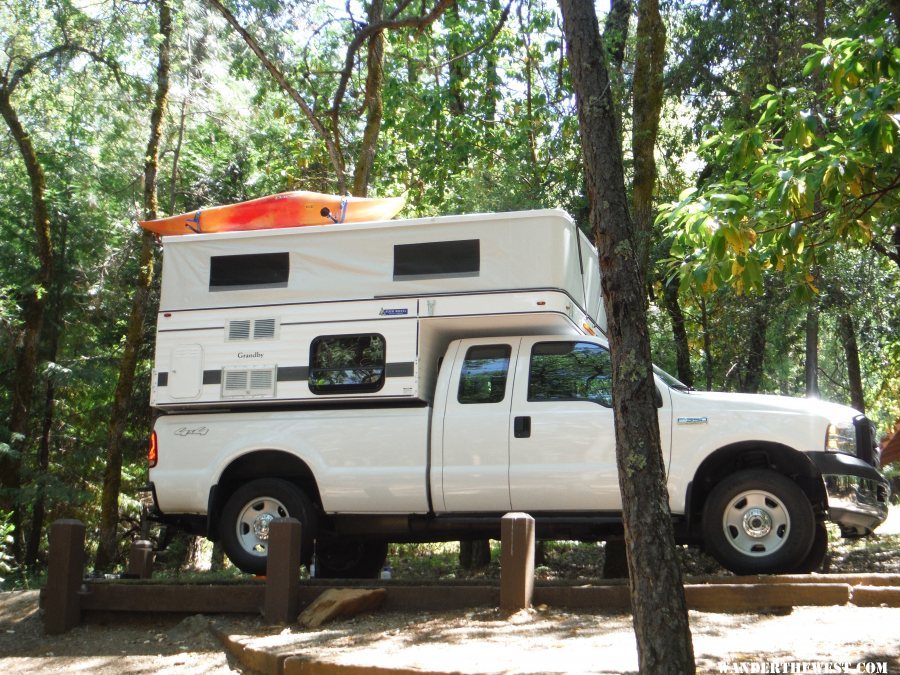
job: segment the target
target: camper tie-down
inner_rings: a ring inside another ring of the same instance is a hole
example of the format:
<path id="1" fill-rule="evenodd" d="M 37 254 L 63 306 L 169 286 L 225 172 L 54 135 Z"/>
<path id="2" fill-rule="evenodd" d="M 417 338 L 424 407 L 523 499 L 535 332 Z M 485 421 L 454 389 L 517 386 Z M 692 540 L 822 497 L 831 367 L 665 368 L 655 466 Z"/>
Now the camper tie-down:
<path id="1" fill-rule="evenodd" d="M 164 261 L 151 402 L 158 413 L 151 445 L 150 492 L 153 518 L 221 542 L 230 560 L 245 572 L 265 572 L 270 521 L 293 516 L 303 523 L 302 560 L 327 577 L 370 577 L 382 567 L 388 542 L 438 541 L 498 537 L 501 515 L 514 509 L 534 516 L 538 538 L 609 539 L 623 534 L 615 453 L 610 362 L 596 249 L 564 212 L 545 210 L 163 238 Z M 837 522 L 845 536 L 867 535 L 887 517 L 888 486 L 880 472 L 872 424 L 852 408 L 815 400 L 770 396 L 696 392 L 657 368 L 658 413 L 673 524 L 678 542 L 700 545 L 736 573 L 803 572 L 817 567 L 828 545 L 825 521 Z"/>

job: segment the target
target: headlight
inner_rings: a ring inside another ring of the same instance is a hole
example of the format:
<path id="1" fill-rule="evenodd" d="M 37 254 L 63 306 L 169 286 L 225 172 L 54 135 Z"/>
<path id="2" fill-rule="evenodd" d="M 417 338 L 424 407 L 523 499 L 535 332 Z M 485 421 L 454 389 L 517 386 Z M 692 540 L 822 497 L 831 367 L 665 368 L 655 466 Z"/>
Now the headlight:
<path id="1" fill-rule="evenodd" d="M 851 422 L 847 424 L 830 424 L 827 431 L 825 445 L 826 451 L 833 452 L 841 452 L 853 455 L 857 455 L 856 428 Z"/>

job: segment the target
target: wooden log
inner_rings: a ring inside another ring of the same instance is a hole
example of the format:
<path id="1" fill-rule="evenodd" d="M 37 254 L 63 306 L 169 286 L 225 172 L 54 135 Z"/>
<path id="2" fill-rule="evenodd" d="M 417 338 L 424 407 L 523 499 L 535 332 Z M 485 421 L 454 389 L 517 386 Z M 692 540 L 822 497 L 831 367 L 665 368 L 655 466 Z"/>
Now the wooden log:
<path id="1" fill-rule="evenodd" d="M 796 606 L 824 606 L 849 604 L 850 598 L 850 586 L 845 584 L 734 584 L 689 585 L 684 588 L 689 609 L 711 612 L 737 612 L 784 608 Z"/>
<path id="2" fill-rule="evenodd" d="M 535 523 L 532 517 L 524 513 L 508 513 L 501 518 L 501 555 L 500 608 L 506 610 L 517 610 L 530 607 L 532 603 L 534 582 Z"/>
<path id="3" fill-rule="evenodd" d="M 85 525 L 78 520 L 60 519 L 51 524 L 49 536 L 49 560 L 44 609 L 44 628 L 47 635 L 59 634 L 69 631 L 80 623 L 81 617 L 80 593 L 84 569 L 84 555 Z"/>
<path id="4" fill-rule="evenodd" d="M 851 589 L 852 594 L 851 599 L 852 604 L 861 607 L 900 607 L 900 587 L 870 586 L 856 586 Z"/>
<path id="5" fill-rule="evenodd" d="M 277 518 L 270 523 L 265 598 L 263 613 L 265 620 L 271 624 L 286 624 L 295 622 L 298 612 L 298 589 L 300 572 L 301 524 L 297 518 Z"/>

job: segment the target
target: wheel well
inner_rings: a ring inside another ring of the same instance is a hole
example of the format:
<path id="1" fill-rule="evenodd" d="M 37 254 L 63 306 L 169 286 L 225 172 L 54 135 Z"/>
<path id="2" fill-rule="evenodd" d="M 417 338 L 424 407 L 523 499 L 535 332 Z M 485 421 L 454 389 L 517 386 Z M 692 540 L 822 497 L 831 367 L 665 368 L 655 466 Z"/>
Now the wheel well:
<path id="1" fill-rule="evenodd" d="M 321 499 L 314 476 L 308 465 L 291 453 L 275 450 L 258 450 L 241 456 L 233 461 L 222 473 L 217 484 L 210 490 L 208 510 L 207 536 L 214 541 L 218 539 L 218 521 L 221 510 L 232 493 L 241 485 L 255 479 L 275 477 L 290 481 L 300 487 L 317 507 L 321 509 Z"/>
<path id="2" fill-rule="evenodd" d="M 809 499 L 817 516 L 823 512 L 827 504 L 827 499 L 821 478 L 813 462 L 803 453 L 786 446 L 774 443 L 742 442 L 720 448 L 707 457 L 698 468 L 690 487 L 690 502 L 688 512 L 692 530 L 696 531 L 702 521 L 702 511 L 708 497 L 714 486 L 726 476 L 745 469 L 760 468 L 775 471 L 791 479 L 802 489 Z"/>

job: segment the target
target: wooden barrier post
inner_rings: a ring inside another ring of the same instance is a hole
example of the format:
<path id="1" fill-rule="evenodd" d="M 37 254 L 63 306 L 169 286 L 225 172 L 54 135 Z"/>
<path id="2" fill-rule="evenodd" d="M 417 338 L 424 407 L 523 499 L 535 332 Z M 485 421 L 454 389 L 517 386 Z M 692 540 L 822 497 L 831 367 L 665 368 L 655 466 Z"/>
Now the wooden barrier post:
<path id="1" fill-rule="evenodd" d="M 266 583 L 263 613 L 265 620 L 271 624 L 283 624 L 292 623 L 297 620 L 299 605 L 298 595 L 301 545 L 301 523 L 295 518 L 278 518 L 270 522 L 269 530 Z"/>
<path id="2" fill-rule="evenodd" d="M 125 578 L 148 579 L 152 577 L 152 568 L 154 557 L 153 545 L 151 541 L 138 539 L 132 542 L 130 550 L 127 570 Z"/>
<path id="3" fill-rule="evenodd" d="M 44 618 L 45 633 L 49 635 L 61 634 L 68 631 L 80 623 L 81 613 L 79 592 L 81 588 L 84 569 L 84 557 L 85 525 L 78 520 L 68 519 L 60 519 L 52 523 L 49 535 L 49 559 Z"/>
<path id="4" fill-rule="evenodd" d="M 501 519 L 501 574 L 500 603 L 501 609 L 510 610 L 526 609 L 532 605 L 534 587 L 535 521 L 530 515 L 523 513 L 508 513 Z"/>

